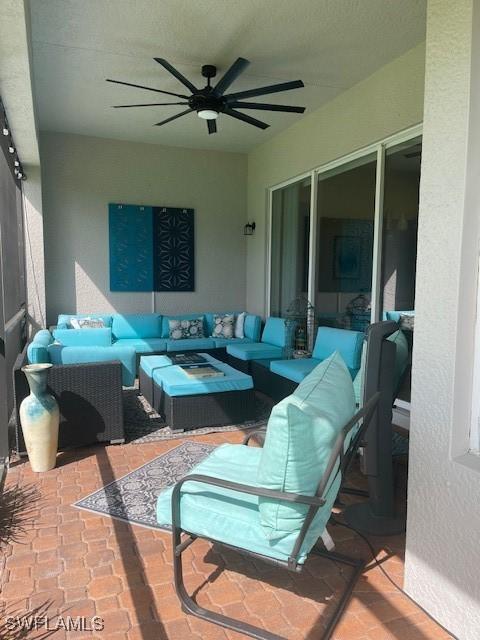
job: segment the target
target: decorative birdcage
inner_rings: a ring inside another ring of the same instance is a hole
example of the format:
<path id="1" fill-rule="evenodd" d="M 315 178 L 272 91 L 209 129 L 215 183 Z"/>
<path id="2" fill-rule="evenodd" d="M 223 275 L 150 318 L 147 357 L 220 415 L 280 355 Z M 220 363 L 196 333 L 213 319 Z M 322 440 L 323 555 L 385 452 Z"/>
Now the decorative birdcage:
<path id="1" fill-rule="evenodd" d="M 315 308 L 306 297 L 301 296 L 294 299 L 288 306 L 284 315 L 285 319 L 286 333 L 286 358 L 292 358 L 294 352 L 311 352 L 313 349 L 313 345 L 315 337 L 316 319 Z"/>
<path id="2" fill-rule="evenodd" d="M 362 293 L 361 293 L 350 301 L 347 306 L 346 311 L 350 318 L 350 329 L 358 331 L 365 331 L 370 323 L 371 317 L 371 301 Z"/>

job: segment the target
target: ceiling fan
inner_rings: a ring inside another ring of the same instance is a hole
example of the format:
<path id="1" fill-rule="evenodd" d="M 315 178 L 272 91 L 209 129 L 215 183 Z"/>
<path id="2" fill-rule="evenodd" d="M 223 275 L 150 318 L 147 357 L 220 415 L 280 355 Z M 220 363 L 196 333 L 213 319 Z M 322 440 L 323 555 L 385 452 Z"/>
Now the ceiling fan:
<path id="1" fill-rule="evenodd" d="M 153 58 L 168 71 L 190 91 L 190 95 L 180 94 L 141 85 L 110 79 L 106 79 L 109 82 L 134 87 L 172 96 L 183 100 L 179 102 L 138 104 L 126 105 L 115 105 L 114 108 L 128 108 L 158 106 L 180 105 L 189 106 L 186 110 L 155 124 L 161 126 L 195 111 L 199 117 L 207 121 L 209 135 L 217 132 L 216 120 L 221 113 L 265 130 L 269 125 L 257 119 L 236 110 L 237 109 L 247 109 L 299 113 L 306 111 L 304 107 L 252 102 L 242 102 L 243 99 L 305 87 L 301 79 L 228 94 L 224 94 L 231 85 L 250 63 L 246 59 L 239 57 L 225 73 L 215 86 L 211 86 L 211 80 L 216 76 L 217 68 L 212 65 L 202 65 L 202 76 L 207 79 L 207 85 L 203 88 L 198 88 L 163 58 Z"/>

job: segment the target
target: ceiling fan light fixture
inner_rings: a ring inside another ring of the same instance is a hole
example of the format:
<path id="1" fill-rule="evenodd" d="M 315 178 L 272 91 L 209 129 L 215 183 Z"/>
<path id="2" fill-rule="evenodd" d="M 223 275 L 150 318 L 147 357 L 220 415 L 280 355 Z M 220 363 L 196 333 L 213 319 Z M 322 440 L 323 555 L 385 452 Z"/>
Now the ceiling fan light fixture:
<path id="1" fill-rule="evenodd" d="M 197 111 L 198 118 L 199 117 L 205 120 L 214 120 L 218 118 L 219 114 L 219 112 L 212 109 L 201 109 Z"/>

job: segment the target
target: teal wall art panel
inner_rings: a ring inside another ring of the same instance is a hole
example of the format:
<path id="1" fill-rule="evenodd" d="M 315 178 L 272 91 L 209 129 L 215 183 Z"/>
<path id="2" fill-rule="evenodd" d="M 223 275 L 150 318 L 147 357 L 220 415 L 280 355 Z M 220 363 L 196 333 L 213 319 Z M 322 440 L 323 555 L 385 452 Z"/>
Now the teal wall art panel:
<path id="1" fill-rule="evenodd" d="M 110 291 L 145 291 L 178 292 L 194 291 L 195 281 L 194 210 L 185 208 L 145 206 L 111 203 L 109 207 L 110 279 Z"/>

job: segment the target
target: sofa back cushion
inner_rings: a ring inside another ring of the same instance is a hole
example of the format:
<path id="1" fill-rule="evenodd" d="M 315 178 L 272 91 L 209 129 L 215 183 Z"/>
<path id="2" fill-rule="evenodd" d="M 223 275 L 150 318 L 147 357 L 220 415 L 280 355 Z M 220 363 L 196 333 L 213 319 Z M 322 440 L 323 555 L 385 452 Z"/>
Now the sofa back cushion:
<path id="1" fill-rule="evenodd" d="M 259 342 L 261 333 L 261 319 L 259 315 L 246 314 L 243 327 L 244 337 L 249 339 L 255 342 Z"/>
<path id="2" fill-rule="evenodd" d="M 53 333 L 56 341 L 65 346 L 110 346 L 112 343 L 112 329 L 108 327 L 103 328 L 75 329 L 55 329 Z"/>
<path id="3" fill-rule="evenodd" d="M 327 327 L 320 327 L 318 330 L 313 352 L 312 357 L 321 360 L 326 359 L 336 351 L 340 353 L 352 376 L 354 378 L 360 367 L 361 356 L 364 337 L 363 332 Z"/>
<path id="4" fill-rule="evenodd" d="M 308 495 L 314 495 L 332 452 L 336 437 L 355 412 L 355 400 L 351 376 L 340 354 L 336 353 L 321 363 L 303 380 L 292 395 L 287 397 L 273 408 L 268 424 L 257 480 L 259 485 L 271 489 Z M 283 502 L 268 498 L 259 497 L 259 508 L 261 524 L 268 539 L 278 539 L 300 529 L 308 509 L 307 505 Z"/>
<path id="5" fill-rule="evenodd" d="M 149 313 L 151 314 L 131 314 L 129 315 L 117 314 L 113 316 L 112 331 L 114 339 L 131 338 L 151 338 L 160 337 L 162 315 Z"/>
<path id="6" fill-rule="evenodd" d="M 203 318 L 203 323 L 204 335 L 208 335 L 206 334 L 207 328 L 204 314 L 200 313 L 193 313 L 189 314 L 173 315 L 167 316 L 163 316 L 162 320 L 161 329 L 161 337 L 169 339 L 170 333 L 170 327 L 169 320 L 192 320 L 201 317 Z"/>
<path id="7" fill-rule="evenodd" d="M 283 348 L 286 346 L 286 332 L 285 321 L 283 318 L 270 317 L 266 321 L 261 340 L 263 342 Z"/>
<path id="8" fill-rule="evenodd" d="M 100 314 L 90 313 L 88 314 L 62 314 L 58 315 L 57 324 L 57 329 L 72 329 L 71 319 L 86 319 L 84 318 L 98 319 L 102 320 L 104 324 L 104 327 L 112 327 L 112 315 L 104 314 Z"/>

